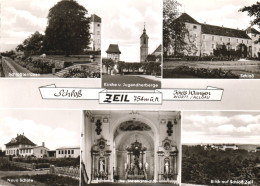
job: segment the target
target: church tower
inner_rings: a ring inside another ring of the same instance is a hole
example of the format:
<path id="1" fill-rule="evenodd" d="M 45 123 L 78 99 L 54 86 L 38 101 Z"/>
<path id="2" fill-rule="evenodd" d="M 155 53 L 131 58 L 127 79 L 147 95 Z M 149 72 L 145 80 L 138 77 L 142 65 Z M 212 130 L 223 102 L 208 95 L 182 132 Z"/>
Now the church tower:
<path id="1" fill-rule="evenodd" d="M 146 33 L 145 24 L 144 27 L 143 32 L 140 38 L 140 62 L 145 62 L 146 59 L 148 55 L 148 42 L 149 38 L 147 34 Z"/>

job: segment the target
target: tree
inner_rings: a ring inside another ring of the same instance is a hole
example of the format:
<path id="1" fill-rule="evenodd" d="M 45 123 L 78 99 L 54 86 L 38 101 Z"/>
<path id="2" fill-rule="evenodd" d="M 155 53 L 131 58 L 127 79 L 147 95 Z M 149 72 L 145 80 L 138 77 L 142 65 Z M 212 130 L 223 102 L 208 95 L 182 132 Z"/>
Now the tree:
<path id="1" fill-rule="evenodd" d="M 79 5 L 76 1 L 72 0 L 62 0 L 49 10 L 48 19 L 48 25 L 45 32 L 44 48 L 46 51 L 51 50 L 60 50 L 65 52 L 67 56 L 71 54 L 77 54 L 81 52 L 86 48 L 90 41 L 90 37 L 89 28 L 90 18 L 85 16 L 87 16 L 88 12 L 83 6 Z"/>
<path id="2" fill-rule="evenodd" d="M 103 60 L 102 58 L 102 65 L 104 65 L 106 69 L 106 73 L 109 74 L 109 70 L 112 70 L 114 68 L 115 64 L 115 63 L 112 59 L 108 59 L 104 58 Z"/>
<path id="3" fill-rule="evenodd" d="M 18 51 L 23 51 L 27 53 L 29 55 L 33 55 L 42 53 L 41 52 L 43 43 L 44 35 L 43 36 L 40 32 L 36 31 L 36 32 L 23 41 L 23 43 L 17 46 L 16 49 Z"/>
<path id="4" fill-rule="evenodd" d="M 244 12 L 248 12 L 248 14 L 251 18 L 252 16 L 255 17 L 253 21 L 250 23 L 253 25 L 258 25 L 259 28 L 260 26 L 260 4 L 259 2 L 255 2 L 257 3 L 250 6 L 246 6 L 239 10 L 240 11 Z"/>
<path id="5" fill-rule="evenodd" d="M 186 54 L 184 53 L 190 54 L 194 53 L 194 49 L 197 53 L 196 47 L 194 44 L 195 38 L 192 42 L 192 37 L 190 37 L 188 29 L 186 27 L 185 23 L 180 19 L 178 17 L 180 14 L 178 7 L 182 5 L 175 0 L 164 0 L 163 3 L 163 34 L 164 52 L 164 56 L 171 55 L 172 52 L 174 56 L 178 56 Z"/>

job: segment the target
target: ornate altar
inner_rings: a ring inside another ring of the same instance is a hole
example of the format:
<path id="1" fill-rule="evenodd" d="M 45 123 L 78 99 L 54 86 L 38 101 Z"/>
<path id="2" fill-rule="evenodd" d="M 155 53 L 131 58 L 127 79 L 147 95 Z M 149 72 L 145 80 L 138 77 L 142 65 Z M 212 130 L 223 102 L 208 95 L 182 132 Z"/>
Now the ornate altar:
<path id="1" fill-rule="evenodd" d="M 111 151 L 109 147 L 109 145 L 107 145 L 107 140 L 103 139 L 105 138 L 101 138 L 97 140 L 96 145 L 95 143 L 92 147 L 91 153 L 92 161 L 92 172 L 91 174 L 92 180 L 108 180 L 110 175 L 109 169 L 110 170 L 109 164 L 110 160 Z"/>
<path id="2" fill-rule="evenodd" d="M 147 179 L 147 175 L 146 172 L 148 168 L 148 164 L 146 161 L 146 157 L 145 152 L 147 149 L 141 143 L 136 140 L 136 142 L 132 143 L 130 147 L 127 147 L 127 161 L 125 164 L 125 179 L 129 179 L 138 180 L 142 179 L 145 180 Z"/>
<path id="3" fill-rule="evenodd" d="M 165 180 L 176 180 L 177 176 L 177 153 L 178 155 L 177 147 L 173 145 L 171 140 L 167 138 L 163 141 L 162 142 L 162 147 L 160 148 L 161 150 L 157 152 L 159 157 L 159 179 L 160 181 Z"/>

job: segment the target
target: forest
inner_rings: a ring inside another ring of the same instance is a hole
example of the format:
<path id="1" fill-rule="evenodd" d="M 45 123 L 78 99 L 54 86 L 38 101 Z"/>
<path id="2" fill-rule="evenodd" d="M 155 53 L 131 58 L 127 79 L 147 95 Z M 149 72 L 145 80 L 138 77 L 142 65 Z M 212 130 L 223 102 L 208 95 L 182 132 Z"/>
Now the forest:
<path id="1" fill-rule="evenodd" d="M 240 185 L 243 183 L 242 185 L 260 185 L 260 152 L 249 152 L 246 150 L 241 149 L 235 150 L 228 149 L 224 151 L 211 148 L 208 144 L 208 146 L 202 146 L 200 145 L 192 146 L 182 145 L 182 183 L 202 184 L 207 185 Z"/>

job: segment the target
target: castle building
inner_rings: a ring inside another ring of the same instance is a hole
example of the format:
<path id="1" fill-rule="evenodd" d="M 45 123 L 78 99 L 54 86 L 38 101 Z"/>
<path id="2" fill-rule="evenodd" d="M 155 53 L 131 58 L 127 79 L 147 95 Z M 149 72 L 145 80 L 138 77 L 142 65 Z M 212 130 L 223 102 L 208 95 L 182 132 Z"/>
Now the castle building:
<path id="1" fill-rule="evenodd" d="M 121 51 L 120 52 L 118 44 L 110 44 L 107 50 L 106 51 L 108 60 L 109 59 L 111 59 L 115 61 L 116 62 L 120 61 L 120 57 Z"/>
<path id="2" fill-rule="evenodd" d="M 147 34 L 146 33 L 145 25 L 143 31 L 143 32 L 141 36 L 140 37 L 140 62 L 145 62 L 146 59 L 148 55 L 149 44 L 148 46 L 149 38 Z"/>
<path id="3" fill-rule="evenodd" d="M 124 181 L 126 183 L 130 182 L 134 180 L 143 182 L 147 181 L 151 184 L 152 182 L 171 183 L 180 183 L 181 168 L 180 165 L 180 154 L 181 144 L 180 142 L 181 120 L 180 112 L 174 111 L 126 111 L 112 110 L 110 111 L 95 110 L 91 111 L 83 111 L 84 120 L 82 128 L 82 140 L 81 144 L 82 158 L 84 170 L 82 170 L 85 177 L 90 180 L 84 180 L 89 183 L 97 183 L 112 182 L 118 180 Z"/>
<path id="4" fill-rule="evenodd" d="M 91 41 L 90 39 L 91 43 L 90 46 L 93 51 L 101 51 L 101 18 L 95 14 L 92 14 L 91 17 L 90 27 Z"/>
<path id="5" fill-rule="evenodd" d="M 242 51 L 247 49 L 247 56 L 241 56 L 244 57 L 258 57 L 258 53 L 260 52 L 260 44 L 254 42 L 259 39 L 260 33 L 254 29 L 249 27 L 248 29 L 244 30 L 229 28 L 221 26 L 217 26 L 199 22 L 186 13 L 183 13 L 177 20 L 184 22 L 186 27 L 188 31 L 188 35 L 186 39 L 187 43 L 188 42 L 195 47 L 189 52 L 185 52 L 185 55 L 196 56 L 202 56 L 213 55 L 213 50 L 217 48 L 219 44 L 220 45 L 226 44 L 228 50 L 238 50 L 242 46 Z"/>
<path id="6" fill-rule="evenodd" d="M 45 147 L 45 145 L 43 141 L 42 146 L 38 146 L 35 144 L 25 136 L 22 134 L 18 135 L 17 133 L 17 137 L 12 139 L 9 143 L 5 144 L 6 148 L 6 155 L 13 156 L 18 156 L 22 157 L 33 156 L 39 158 L 43 158 L 41 157 L 47 156 L 47 152 L 49 149 Z"/>

